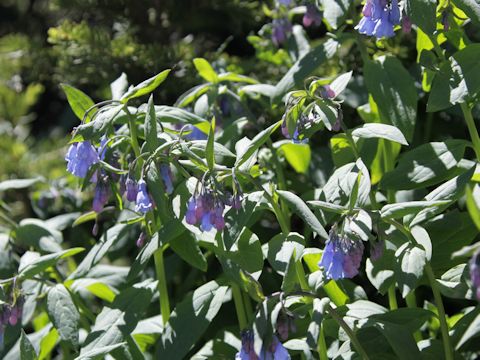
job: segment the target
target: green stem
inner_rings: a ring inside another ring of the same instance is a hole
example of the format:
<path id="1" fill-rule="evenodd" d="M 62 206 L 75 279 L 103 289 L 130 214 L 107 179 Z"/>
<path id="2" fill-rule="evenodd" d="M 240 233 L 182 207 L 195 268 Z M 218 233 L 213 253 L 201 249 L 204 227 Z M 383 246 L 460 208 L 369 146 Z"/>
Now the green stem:
<path id="1" fill-rule="evenodd" d="M 238 319 L 240 330 L 244 330 L 248 327 L 248 323 L 246 315 L 245 308 L 243 302 L 242 294 L 237 284 L 233 283 L 231 283 L 232 294 L 233 296 L 235 306 Z"/>
<path id="2" fill-rule="evenodd" d="M 247 323 L 250 323 L 252 320 L 253 322 L 253 309 L 251 300 L 249 296 L 246 292 L 242 292 L 243 300 L 245 308 L 245 310 L 247 318 Z"/>
<path id="3" fill-rule="evenodd" d="M 467 125 L 468 129 L 473 145 L 474 150 L 477 158 L 477 161 L 480 161 L 480 138 L 474 121 L 470 107 L 465 103 L 461 103 L 461 108 Z"/>
<path id="4" fill-rule="evenodd" d="M 355 333 L 345 322 L 331 306 L 327 306 L 327 310 L 332 317 L 342 329 L 343 329 L 350 339 L 357 352 L 358 352 L 362 359 L 367 360 L 369 360 L 369 358 L 365 350 L 364 350 Z"/>
<path id="5" fill-rule="evenodd" d="M 169 319 L 170 313 L 170 307 L 167 286 L 164 263 L 163 252 L 163 248 L 159 248 L 154 254 L 154 258 L 155 266 L 158 282 L 158 287 L 160 298 L 160 309 L 162 317 L 163 325 L 165 326 Z"/>
<path id="6" fill-rule="evenodd" d="M 395 287 L 394 283 L 393 285 L 389 287 L 388 292 L 388 297 L 390 310 L 394 310 L 398 309 L 398 305 L 396 297 Z"/>
<path id="7" fill-rule="evenodd" d="M 307 291 L 311 290 L 310 289 L 309 284 L 308 286 L 306 275 L 303 267 L 302 260 L 303 259 L 299 259 L 299 260 L 295 262 L 295 268 L 298 275 L 299 282 L 302 290 Z"/>
<path id="8" fill-rule="evenodd" d="M 408 308 L 415 309 L 417 308 L 417 304 L 416 299 L 415 290 L 412 290 L 411 292 L 407 294 L 406 299 L 405 297 L 406 303 Z M 419 330 L 416 330 L 413 335 L 416 342 L 418 342 L 422 340 L 422 336 Z"/>
<path id="9" fill-rule="evenodd" d="M 446 360 L 453 360 L 454 358 L 453 350 L 451 344 L 449 335 L 449 331 L 442 299 L 440 291 L 434 274 L 430 264 L 426 264 L 425 269 L 426 273 L 431 286 L 434 298 L 438 311 L 438 316 L 439 318 L 444 350 Z"/>
<path id="10" fill-rule="evenodd" d="M 125 105 L 124 109 L 128 116 L 129 127 L 130 133 L 130 140 L 134 153 L 137 158 L 141 156 L 140 147 L 138 141 L 137 129 L 135 121 L 135 117 L 131 114 L 126 105 Z M 141 158 L 139 161 L 141 162 Z"/>
<path id="11" fill-rule="evenodd" d="M 327 349 L 326 340 L 325 342 L 324 327 L 322 322 L 320 325 L 320 331 L 318 340 L 317 349 L 319 356 L 320 360 L 328 360 Z"/>

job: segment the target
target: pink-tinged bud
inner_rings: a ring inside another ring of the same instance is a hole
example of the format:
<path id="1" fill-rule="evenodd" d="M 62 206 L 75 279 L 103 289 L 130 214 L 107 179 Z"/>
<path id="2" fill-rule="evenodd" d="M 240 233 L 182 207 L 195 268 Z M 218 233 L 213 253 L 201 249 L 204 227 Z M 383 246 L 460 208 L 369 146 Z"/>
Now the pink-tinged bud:
<path id="1" fill-rule="evenodd" d="M 136 246 L 139 248 L 142 248 L 144 246 L 145 242 L 146 236 L 144 232 L 141 232 L 136 242 Z"/>
<path id="2" fill-rule="evenodd" d="M 409 34 L 411 31 L 412 27 L 412 23 L 409 17 L 405 15 L 402 19 L 402 31 L 407 34 Z"/>

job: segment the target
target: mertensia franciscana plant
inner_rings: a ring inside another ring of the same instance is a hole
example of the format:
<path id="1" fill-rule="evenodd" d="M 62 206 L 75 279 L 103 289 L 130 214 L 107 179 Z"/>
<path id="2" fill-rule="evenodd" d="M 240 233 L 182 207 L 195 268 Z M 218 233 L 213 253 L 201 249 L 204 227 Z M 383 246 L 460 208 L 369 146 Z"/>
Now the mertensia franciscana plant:
<path id="1" fill-rule="evenodd" d="M 4 359 L 322 359 L 477 359 L 480 355 L 480 246 L 478 240 L 480 225 L 480 142 L 475 119 L 479 114 L 480 65 L 480 4 L 473 0 L 326 0 L 310 1 L 278 0 L 263 4 L 263 13 L 271 20 L 248 38 L 256 54 L 248 75 L 227 58 L 193 59 L 199 84 L 180 95 L 174 104 L 157 104 L 154 93 L 166 82 L 175 82 L 176 68 L 165 70 L 134 86 L 123 73 L 111 86 L 111 98 L 96 102 L 74 86 L 61 85 L 78 120 L 65 154 L 66 170 L 76 181 L 75 196 L 84 209 L 47 219 L 11 218 L 7 196 L 0 202 L 2 279 L 0 291 L 0 353 Z M 42 178 L 0 182 L 0 193 L 36 187 Z"/>

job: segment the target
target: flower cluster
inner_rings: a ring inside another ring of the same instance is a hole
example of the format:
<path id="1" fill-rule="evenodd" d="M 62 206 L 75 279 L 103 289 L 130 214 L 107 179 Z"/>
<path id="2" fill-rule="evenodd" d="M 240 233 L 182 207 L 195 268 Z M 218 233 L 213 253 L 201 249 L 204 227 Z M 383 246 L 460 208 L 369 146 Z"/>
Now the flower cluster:
<path id="1" fill-rule="evenodd" d="M 324 269 L 326 277 L 329 279 L 337 280 L 343 278 L 352 278 L 357 275 L 362 259 L 364 247 L 362 241 L 357 241 L 350 239 L 345 236 L 338 236 L 335 227 L 331 229 L 321 260 L 318 265 Z"/>
<path id="2" fill-rule="evenodd" d="M 384 37 L 388 38 L 394 36 L 394 26 L 400 24 L 400 9 L 398 4 L 398 0 L 367 0 L 362 12 L 364 16 L 355 28 L 362 34 L 370 36 L 374 36 L 379 39 Z"/>
<path id="3" fill-rule="evenodd" d="M 138 191 L 136 197 L 136 202 L 135 211 L 145 214 L 153 208 L 153 203 L 147 190 L 147 185 L 146 183 L 143 179 L 138 182 Z"/>
<path id="4" fill-rule="evenodd" d="M 221 232 L 225 226 L 224 216 L 223 214 L 225 207 L 224 203 L 215 193 L 212 189 L 205 189 L 202 193 L 197 196 L 193 196 L 188 200 L 187 211 L 185 217 L 187 224 L 194 225 L 198 224 L 203 231 L 209 231 L 214 228 Z"/>
<path id="5" fill-rule="evenodd" d="M 65 159 L 67 162 L 67 170 L 74 175 L 81 178 L 85 178 L 91 166 L 99 162 L 100 160 L 99 151 L 92 145 L 90 141 L 85 141 L 77 143 L 73 143 L 69 148 L 65 157 Z M 92 182 L 96 182 L 96 178 L 92 177 Z"/>
<path id="6" fill-rule="evenodd" d="M 472 283 L 477 299 L 480 300 L 480 251 L 477 251 L 473 256 L 470 261 L 469 264 L 470 276 Z"/>
<path id="7" fill-rule="evenodd" d="M 255 353 L 254 346 L 254 335 L 251 330 L 247 330 L 242 333 L 242 346 L 240 352 L 237 353 L 235 357 L 236 360 L 265 360 L 269 359 L 274 360 L 286 360 L 291 358 L 288 352 L 276 336 L 273 337 L 271 345 L 267 347 L 263 347 L 259 356 Z"/>

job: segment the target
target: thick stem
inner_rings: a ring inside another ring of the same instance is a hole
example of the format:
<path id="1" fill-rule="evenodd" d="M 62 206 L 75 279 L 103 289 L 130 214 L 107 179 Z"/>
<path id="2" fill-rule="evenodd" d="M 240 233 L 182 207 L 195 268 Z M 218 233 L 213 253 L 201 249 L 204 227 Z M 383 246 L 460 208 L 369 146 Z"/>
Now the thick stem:
<path id="1" fill-rule="evenodd" d="M 477 158 L 477 161 L 480 161 L 480 138 L 474 121 L 470 107 L 465 103 L 462 103 L 461 106 L 462 111 L 467 125 L 468 129 L 473 145 L 474 150 Z"/>
<path id="2" fill-rule="evenodd" d="M 442 299 L 440 291 L 432 269 L 429 263 L 425 267 L 425 271 L 431 286 L 434 298 L 438 311 L 438 316 L 439 318 L 442 337 L 444 351 L 446 360 L 453 360 L 454 358 L 453 350 L 451 344 L 449 335 L 449 331 Z"/>
<path id="3" fill-rule="evenodd" d="M 253 309 L 251 300 L 249 296 L 246 292 L 242 292 L 243 300 L 245 308 L 245 310 L 247 318 L 247 323 L 250 323 L 252 320 L 253 322 Z"/>
<path id="4" fill-rule="evenodd" d="M 350 339 L 351 342 L 361 357 L 365 360 L 369 360 L 369 358 L 365 350 L 364 350 L 355 333 L 342 318 L 338 314 L 331 306 L 327 306 L 327 310 L 332 317 L 342 329 L 343 329 Z"/>
<path id="5" fill-rule="evenodd" d="M 310 288 L 307 282 L 306 274 L 305 273 L 302 262 L 302 259 L 299 259 L 299 260 L 295 262 L 295 266 L 298 277 L 299 282 L 302 290 L 305 291 L 310 291 Z"/>
<path id="6" fill-rule="evenodd" d="M 237 284 L 233 283 L 231 283 L 232 294 L 233 296 L 235 306 L 238 319 L 240 330 L 244 330 L 248 327 L 248 323 L 246 315 L 245 308 L 243 302 L 242 294 Z"/>
<path id="7" fill-rule="evenodd" d="M 395 285 L 394 284 L 388 288 L 388 294 L 389 306 L 390 310 L 394 310 L 398 309 L 398 305 L 396 295 L 395 289 Z"/>
<path id="8" fill-rule="evenodd" d="M 160 298 L 160 309 L 164 326 L 165 326 L 169 319 L 170 313 L 170 307 L 167 286 L 164 263 L 163 252 L 163 248 L 159 248 L 154 254 L 154 258 L 156 273 L 158 281 L 158 287 Z"/>
<path id="9" fill-rule="evenodd" d="M 137 129 L 135 121 L 135 117 L 129 111 L 127 106 L 124 107 L 124 108 L 128 116 L 130 135 L 130 141 L 134 152 L 136 157 L 139 158 L 141 154 L 140 149 L 140 147 L 138 141 Z M 141 158 L 139 161 L 141 162 Z"/>

